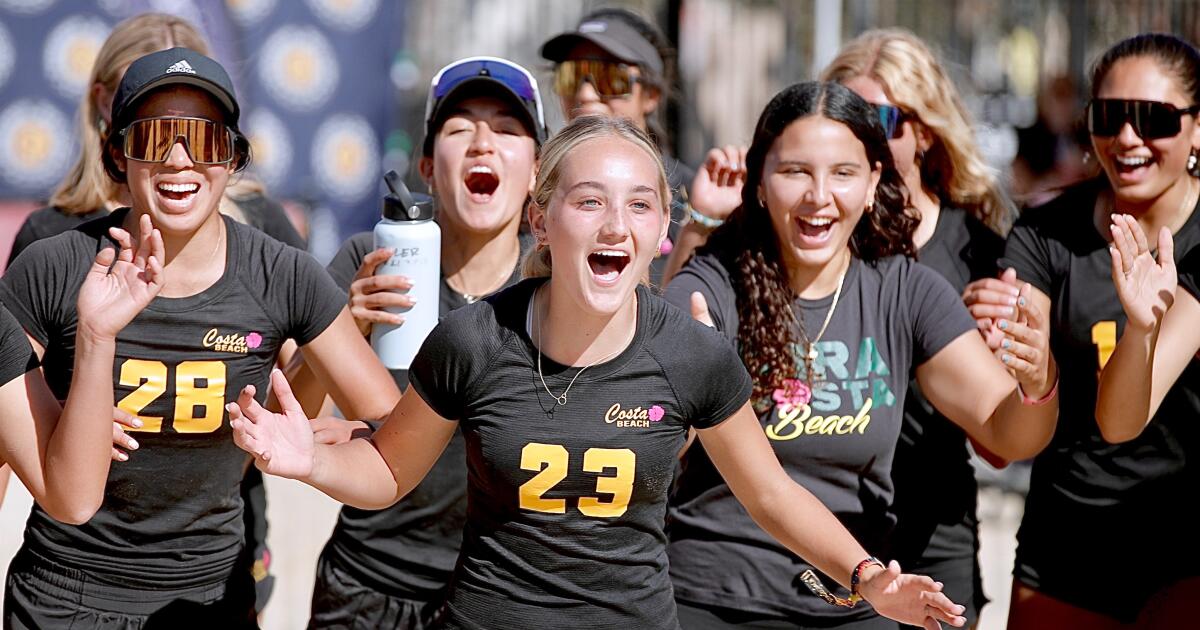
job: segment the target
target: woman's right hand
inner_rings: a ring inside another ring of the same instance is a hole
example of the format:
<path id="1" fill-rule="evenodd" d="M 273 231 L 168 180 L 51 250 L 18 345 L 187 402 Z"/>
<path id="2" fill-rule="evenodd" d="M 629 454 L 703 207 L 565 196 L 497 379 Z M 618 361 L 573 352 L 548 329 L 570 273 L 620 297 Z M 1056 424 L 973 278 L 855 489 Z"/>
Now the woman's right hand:
<path id="1" fill-rule="evenodd" d="M 367 255 L 360 266 L 350 287 L 349 296 L 349 309 L 362 336 L 370 335 L 373 323 L 400 325 L 404 323 L 404 316 L 386 311 L 387 307 L 410 308 L 415 304 L 409 295 L 397 292 L 410 290 L 412 286 L 411 282 L 406 276 L 392 275 L 375 275 L 376 269 L 393 255 L 393 250 L 388 248 L 379 248 Z"/>
<path id="2" fill-rule="evenodd" d="M 742 202 L 742 190 L 746 180 L 746 158 L 747 148 L 730 145 L 723 148 L 714 148 L 709 151 L 703 164 L 693 179 L 689 193 L 688 200 L 692 207 L 702 214 L 714 220 L 725 220 Z"/>
<path id="3" fill-rule="evenodd" d="M 1177 284 L 1177 273 L 1174 260 L 1172 236 L 1167 228 L 1162 228 L 1159 235 L 1157 261 L 1151 253 L 1146 237 L 1136 219 L 1129 215 L 1113 215 L 1110 227 L 1113 241 L 1110 251 L 1112 259 L 1112 278 L 1127 318 L 1127 325 L 1143 330 L 1156 329 L 1173 303 Z"/>
<path id="4" fill-rule="evenodd" d="M 157 296 L 164 283 L 165 277 L 163 266 L 165 251 L 161 233 L 153 228 L 149 215 L 141 215 L 138 240 L 135 244 L 128 231 L 118 228 L 110 228 L 109 233 L 119 244 L 119 252 L 105 246 L 97 254 L 79 290 L 77 299 L 78 331 L 94 338 L 111 340 Z"/>
<path id="5" fill-rule="evenodd" d="M 254 457 L 256 465 L 262 472 L 286 478 L 302 479 L 312 474 L 315 449 L 314 428 L 294 396 L 286 379 L 280 370 L 274 369 L 271 374 L 271 385 L 283 413 L 273 413 L 262 407 L 254 397 L 256 391 L 254 385 L 247 385 L 240 394 L 237 401 L 225 406 L 230 417 L 235 443 Z"/>

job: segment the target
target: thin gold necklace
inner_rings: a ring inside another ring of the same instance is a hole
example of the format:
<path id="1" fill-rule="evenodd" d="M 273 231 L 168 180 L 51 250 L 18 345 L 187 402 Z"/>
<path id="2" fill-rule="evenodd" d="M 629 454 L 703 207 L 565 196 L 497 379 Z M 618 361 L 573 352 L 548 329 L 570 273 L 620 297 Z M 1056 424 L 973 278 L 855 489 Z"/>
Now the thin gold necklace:
<path id="1" fill-rule="evenodd" d="M 537 295 L 541 292 L 541 287 L 534 293 L 533 306 L 536 313 L 537 351 L 537 370 L 539 378 L 548 395 L 560 406 L 564 406 L 567 401 L 567 395 L 574 383 L 585 370 L 599 363 L 606 361 L 619 354 L 627 347 L 628 343 L 622 345 L 622 347 L 612 353 L 594 361 L 580 369 L 570 381 L 564 392 L 560 395 L 553 394 L 544 379 L 542 367 L 542 353 L 540 349 L 542 344 L 541 312 L 537 305 Z M 635 298 L 635 309 L 636 307 L 636 296 Z"/>
<path id="2" fill-rule="evenodd" d="M 840 274 L 837 287 L 834 293 L 830 307 L 826 314 L 822 325 L 815 338 L 810 340 L 801 325 L 801 333 L 804 337 L 806 348 L 803 358 L 807 375 L 811 380 L 812 370 L 812 364 L 817 359 L 818 355 L 815 345 L 823 336 L 831 320 L 839 300 L 844 284 L 844 280 L 849 270 L 852 261 L 852 257 L 848 262 L 845 269 Z"/>

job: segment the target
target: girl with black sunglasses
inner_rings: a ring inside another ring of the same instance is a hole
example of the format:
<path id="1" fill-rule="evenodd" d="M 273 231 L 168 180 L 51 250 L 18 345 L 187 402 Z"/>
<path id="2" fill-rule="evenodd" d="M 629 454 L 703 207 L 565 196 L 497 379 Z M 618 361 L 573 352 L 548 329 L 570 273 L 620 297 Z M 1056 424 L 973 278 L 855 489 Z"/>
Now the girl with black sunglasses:
<path id="1" fill-rule="evenodd" d="M 216 61 L 187 48 L 173 48 L 137 58 L 124 74 L 114 98 L 112 130 L 101 147 L 106 176 L 128 189 L 132 204 L 74 230 L 32 244 L 0 280 L 0 297 L 35 342 L 50 389 L 64 398 L 76 354 L 77 294 L 98 250 L 107 246 L 114 226 L 142 239 L 151 228 L 162 234 L 164 279 L 160 293 L 117 335 L 111 380 L 117 407 L 141 419 L 138 455 L 109 470 L 103 506 L 88 523 L 77 527 L 57 523 L 36 506 L 27 523 L 23 545 L 9 569 L 4 606 L 5 628 L 256 627 L 253 586 L 243 528 L 243 503 L 238 490 L 249 460 L 232 442 L 224 405 L 249 384 L 266 391 L 266 378 L 285 340 L 294 339 L 342 409 L 359 418 L 379 418 L 388 410 L 376 404 L 378 392 L 395 392 L 395 385 L 356 330 L 341 293 L 317 262 L 306 254 L 222 215 L 218 209 L 230 177 L 249 162 L 249 145 L 238 129 L 240 109 L 227 73 Z"/>
<path id="2" fill-rule="evenodd" d="M 1113 217 L 1128 235 L 1133 224 L 1152 238 L 1141 246 L 1186 262 L 1200 244 L 1199 183 L 1195 177 L 1200 128 L 1194 109 L 1200 101 L 1200 53 L 1188 42 L 1168 34 L 1141 34 L 1111 46 L 1094 67 L 1087 115 L 1094 155 L 1105 176 L 1070 188 L 1045 206 L 1027 211 L 1010 233 L 1002 265 L 1015 267 L 1017 278 L 1033 285 L 1032 303 L 1052 316 L 1046 327 L 1057 363 L 1066 366 L 1061 378 L 1062 416 L 1052 444 L 1035 459 L 1018 545 L 1009 627 L 1117 629 L 1135 621 L 1148 628 L 1194 626 L 1194 619 L 1174 623 L 1160 615 L 1180 598 L 1182 579 L 1198 575 L 1200 547 L 1193 524 L 1178 513 L 1178 502 L 1196 491 L 1198 448 L 1195 417 L 1200 410 L 1200 365 L 1192 360 L 1194 344 L 1179 343 L 1170 377 L 1153 385 L 1161 402 L 1147 426 L 1148 412 L 1097 424 L 1097 389 L 1102 368 L 1109 395 L 1145 390 L 1144 376 L 1119 378 L 1107 366 L 1119 338 L 1134 344 L 1148 339 L 1155 315 L 1149 310 L 1160 297 L 1148 294 L 1143 304 L 1128 304 L 1124 274 L 1131 273 L 1132 249 L 1125 246 L 1115 270 L 1110 253 Z M 992 279 L 969 286 L 966 298 L 977 318 L 1001 317 L 1012 311 L 1016 288 Z M 1145 536 L 1170 547 L 1157 553 Z"/>

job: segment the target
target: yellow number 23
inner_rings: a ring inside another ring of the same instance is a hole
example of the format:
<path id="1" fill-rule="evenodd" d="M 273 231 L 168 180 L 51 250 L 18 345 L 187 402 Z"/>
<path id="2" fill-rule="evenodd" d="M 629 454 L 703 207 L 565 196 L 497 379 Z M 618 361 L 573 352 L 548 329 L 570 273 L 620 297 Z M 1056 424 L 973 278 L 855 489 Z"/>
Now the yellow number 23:
<path id="1" fill-rule="evenodd" d="M 585 516 L 600 518 L 612 518 L 621 516 L 627 509 L 632 495 L 636 461 L 636 454 L 630 449 L 589 448 L 584 452 L 583 467 L 584 472 L 604 473 L 609 469 L 615 469 L 615 475 L 597 477 L 596 492 L 613 495 L 610 501 L 588 496 L 578 498 L 578 508 Z M 568 472 L 569 454 L 563 445 L 530 443 L 522 449 L 520 466 L 522 470 L 538 472 L 519 488 L 519 504 L 521 509 L 545 513 L 562 514 L 566 513 L 566 499 L 544 499 L 544 494 L 567 477 Z"/>

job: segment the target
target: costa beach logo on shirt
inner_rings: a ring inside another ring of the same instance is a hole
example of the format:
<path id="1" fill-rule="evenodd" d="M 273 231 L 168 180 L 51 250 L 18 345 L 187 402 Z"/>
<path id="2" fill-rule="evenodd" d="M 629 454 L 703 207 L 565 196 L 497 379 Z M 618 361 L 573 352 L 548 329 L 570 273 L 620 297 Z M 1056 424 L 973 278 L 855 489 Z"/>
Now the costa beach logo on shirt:
<path id="1" fill-rule="evenodd" d="M 773 393 L 771 402 L 774 407 L 763 429 L 770 440 L 786 441 L 805 436 L 844 436 L 865 434 L 871 422 L 871 409 L 894 406 L 897 401 L 888 384 L 889 369 L 872 337 L 862 338 L 853 369 L 848 366 L 851 355 L 846 343 L 834 340 L 817 343 L 819 355 L 814 365 L 815 381 L 811 390 L 803 379 L 785 379 Z M 836 413 L 847 407 L 858 410 L 852 414 Z M 804 365 L 796 347 L 797 363 Z"/>
<path id="2" fill-rule="evenodd" d="M 640 406 L 626 409 L 621 407 L 620 403 L 614 403 L 607 411 L 604 418 L 605 422 L 619 427 L 648 428 L 653 423 L 660 422 L 665 415 L 665 411 L 660 405 L 653 405 L 648 408 L 644 408 Z"/>
<path id="3" fill-rule="evenodd" d="M 262 336 L 257 332 L 251 332 L 245 335 L 240 335 L 236 333 L 222 335 L 218 328 L 212 328 L 202 338 L 202 345 L 216 352 L 245 353 L 260 346 L 263 340 Z"/>

